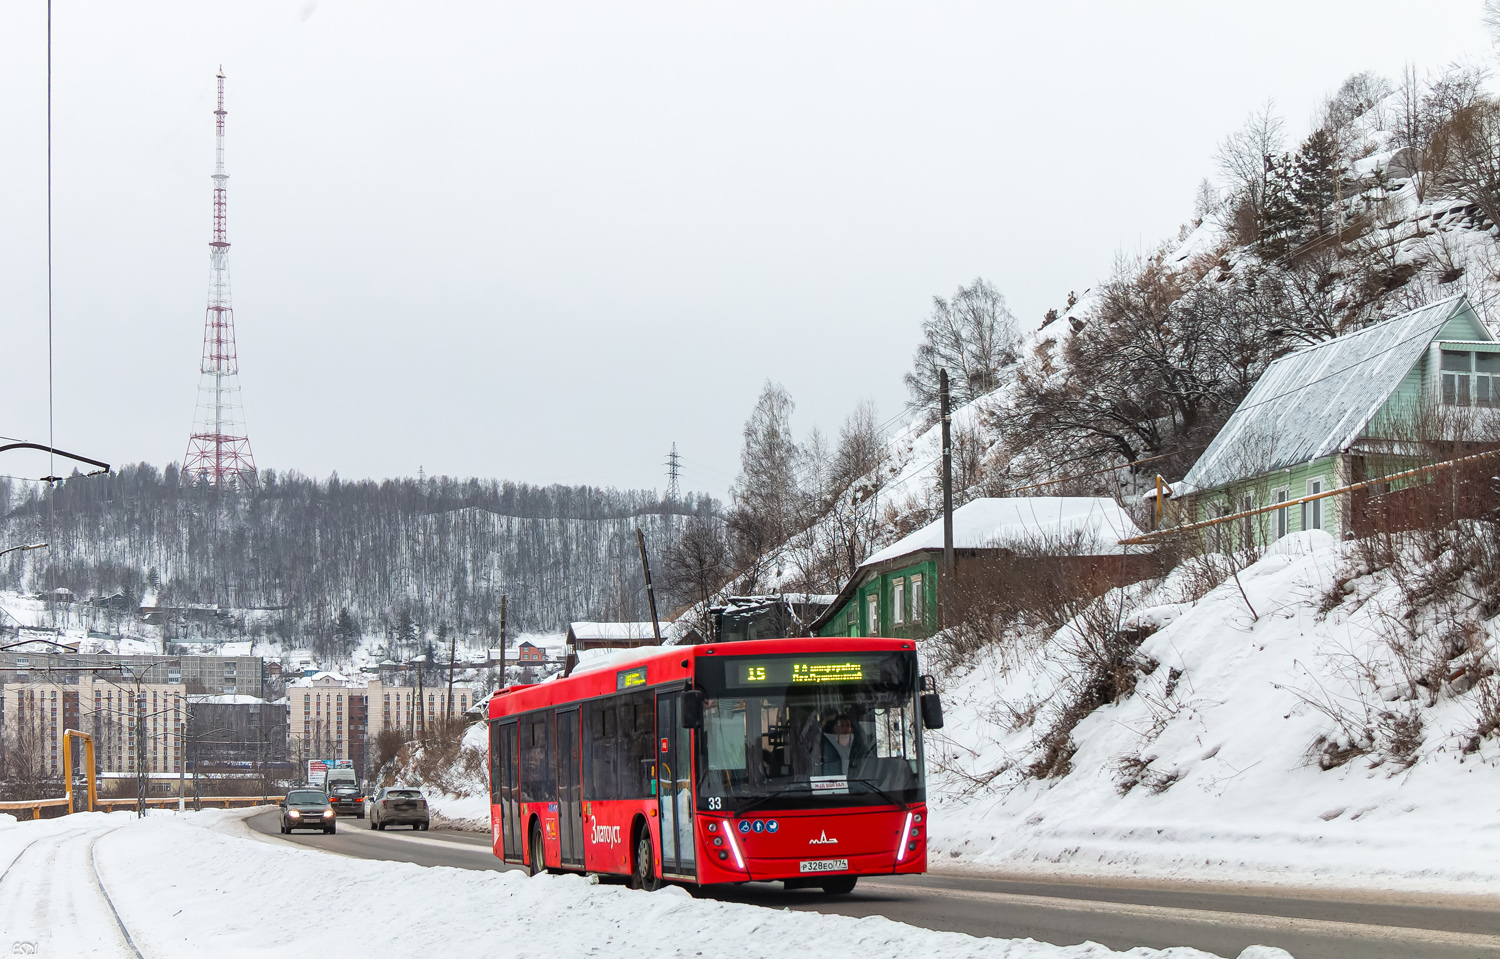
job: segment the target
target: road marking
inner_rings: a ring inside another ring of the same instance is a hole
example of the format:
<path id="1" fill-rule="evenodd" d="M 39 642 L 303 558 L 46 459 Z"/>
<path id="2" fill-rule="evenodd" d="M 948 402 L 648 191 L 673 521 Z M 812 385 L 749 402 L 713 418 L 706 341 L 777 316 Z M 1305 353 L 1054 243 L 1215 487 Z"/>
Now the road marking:
<path id="1" fill-rule="evenodd" d="M 1500 936 L 1483 934 L 1459 933 L 1415 927 L 1394 926 L 1179 907 L 1155 906 L 1106 901 L 931 887 L 919 887 L 940 896 L 1051 910 L 1120 915 L 1159 920 L 1173 920 L 1204 925 L 1231 926 L 1308 934 L 1320 937 L 1352 940 L 1369 939 L 1417 944 L 1500 947 Z M 911 893 L 914 887 L 888 882 L 871 882 L 861 881 L 861 888 L 874 888 L 882 891 Z"/>

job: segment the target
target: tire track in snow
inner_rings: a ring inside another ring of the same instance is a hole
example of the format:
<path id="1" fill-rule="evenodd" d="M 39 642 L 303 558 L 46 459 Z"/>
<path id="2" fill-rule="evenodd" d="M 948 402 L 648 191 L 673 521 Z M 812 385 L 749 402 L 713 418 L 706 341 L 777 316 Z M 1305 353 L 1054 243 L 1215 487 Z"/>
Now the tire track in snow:
<path id="1" fill-rule="evenodd" d="M 95 852 L 98 841 L 106 834 L 100 834 L 95 836 L 89 844 L 88 853 L 90 869 L 94 883 L 109 909 L 112 915 L 121 935 L 136 959 L 145 959 L 121 918 L 99 874 Z"/>
<path id="2" fill-rule="evenodd" d="M 0 927 L 20 942 L 32 943 L 39 954 L 75 957 L 130 957 L 145 959 L 113 905 L 99 875 L 94 860 L 95 843 L 110 831 L 84 830 L 43 837 L 29 843 L 0 876 Z"/>

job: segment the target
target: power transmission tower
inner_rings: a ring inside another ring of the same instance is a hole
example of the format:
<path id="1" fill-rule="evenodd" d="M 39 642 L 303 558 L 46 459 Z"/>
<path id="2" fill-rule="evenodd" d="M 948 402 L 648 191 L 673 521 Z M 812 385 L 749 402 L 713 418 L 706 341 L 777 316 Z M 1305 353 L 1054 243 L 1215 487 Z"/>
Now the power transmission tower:
<path id="1" fill-rule="evenodd" d="M 680 458 L 674 441 L 673 443 L 667 461 L 669 483 L 667 493 L 668 501 L 674 501 L 678 498 L 679 492 Z"/>
<path id="2" fill-rule="evenodd" d="M 224 75 L 221 69 L 217 76 L 216 147 L 213 199 L 213 238 L 210 242 L 211 281 L 206 315 L 195 424 L 184 460 L 181 479 L 187 484 L 206 482 L 217 487 L 254 485 L 257 476 L 239 398 L 238 366 L 228 260 L 227 219 L 227 174 L 225 170 L 225 142 Z"/>

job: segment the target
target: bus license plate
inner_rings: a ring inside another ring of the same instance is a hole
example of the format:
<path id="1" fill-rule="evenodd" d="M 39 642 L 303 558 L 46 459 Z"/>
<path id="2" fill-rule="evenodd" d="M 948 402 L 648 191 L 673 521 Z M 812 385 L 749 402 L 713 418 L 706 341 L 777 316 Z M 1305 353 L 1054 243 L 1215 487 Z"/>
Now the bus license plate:
<path id="1" fill-rule="evenodd" d="M 847 871 L 849 867 L 847 859 L 831 859 L 823 860 L 801 861 L 800 866 L 800 873 L 818 873 Z"/>

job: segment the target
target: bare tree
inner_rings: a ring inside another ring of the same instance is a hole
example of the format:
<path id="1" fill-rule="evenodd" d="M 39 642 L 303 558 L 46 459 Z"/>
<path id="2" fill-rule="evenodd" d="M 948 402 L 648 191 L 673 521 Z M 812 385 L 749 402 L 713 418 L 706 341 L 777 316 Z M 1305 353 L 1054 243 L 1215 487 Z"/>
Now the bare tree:
<path id="1" fill-rule="evenodd" d="M 1235 198 L 1226 210 L 1231 220 L 1230 225 L 1243 245 L 1257 239 L 1270 183 L 1270 158 L 1280 153 L 1283 146 L 1284 121 L 1275 114 L 1274 101 L 1268 99 L 1264 105 L 1251 113 L 1242 127 L 1227 137 L 1220 145 L 1217 156 L 1219 170 Z"/>
<path id="2" fill-rule="evenodd" d="M 996 389 L 1000 385 L 1002 371 L 1017 360 L 1020 348 L 1016 319 L 1006 305 L 1004 297 L 986 280 L 977 277 L 969 286 L 959 288 L 951 299 L 934 297 L 933 310 L 922 326 L 923 340 L 916 352 L 913 370 L 904 377 L 914 408 L 929 412 L 937 409 L 939 370 L 948 369 L 952 393 L 957 403 L 969 402 Z"/>
<path id="3" fill-rule="evenodd" d="M 792 434 L 790 417 L 795 405 L 785 388 L 768 380 L 744 429 L 741 456 L 741 472 L 732 489 L 733 507 L 729 516 L 729 527 L 736 541 L 737 565 L 753 579 L 758 577 L 760 559 L 785 542 L 796 529 L 798 520 L 803 514 L 803 497 L 796 473 L 802 453 Z"/>

